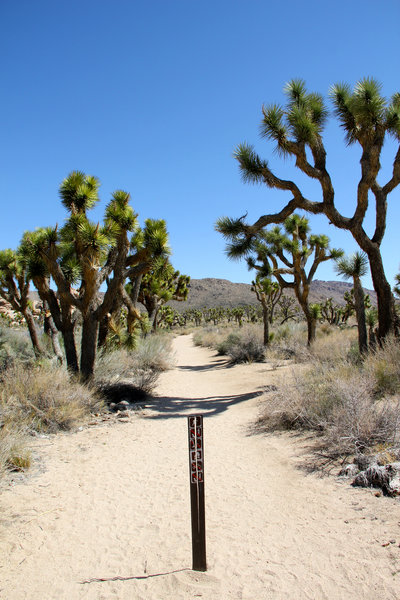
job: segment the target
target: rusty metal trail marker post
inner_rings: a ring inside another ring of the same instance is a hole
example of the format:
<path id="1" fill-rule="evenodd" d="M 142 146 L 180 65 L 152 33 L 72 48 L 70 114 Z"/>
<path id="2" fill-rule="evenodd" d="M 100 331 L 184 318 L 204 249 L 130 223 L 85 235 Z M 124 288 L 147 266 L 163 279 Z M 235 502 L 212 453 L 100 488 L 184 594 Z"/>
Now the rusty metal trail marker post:
<path id="1" fill-rule="evenodd" d="M 190 479 L 191 515 L 192 539 L 192 569 L 198 571 L 207 571 L 206 558 L 205 508 L 204 483 L 204 450 L 203 419 L 203 415 L 189 415 L 188 420 L 189 467 Z"/>

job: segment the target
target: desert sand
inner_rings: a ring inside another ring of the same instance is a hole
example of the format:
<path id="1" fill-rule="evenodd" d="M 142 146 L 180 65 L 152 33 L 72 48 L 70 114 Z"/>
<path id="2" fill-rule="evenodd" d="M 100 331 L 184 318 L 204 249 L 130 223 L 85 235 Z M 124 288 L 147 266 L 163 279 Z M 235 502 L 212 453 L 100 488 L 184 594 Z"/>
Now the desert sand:
<path id="1" fill-rule="evenodd" d="M 185 600 L 344 599 L 400 599 L 400 500 L 375 496 L 376 490 L 351 488 L 349 482 L 303 470 L 308 440 L 291 435 L 256 435 L 251 428 L 266 398 L 261 392 L 284 373 L 283 369 L 272 370 L 268 364 L 229 366 L 211 350 L 194 347 L 190 335 L 175 338 L 176 367 L 161 376 L 156 397 L 126 418 L 99 419 L 78 432 L 32 440 L 32 451 L 41 458 L 24 481 L 7 481 L 2 488 L 0 498 L 0 599 L 5 600 L 117 599 L 136 600 Z M 204 413 L 205 479 L 208 572 L 191 572 L 190 512 L 186 414 Z"/>

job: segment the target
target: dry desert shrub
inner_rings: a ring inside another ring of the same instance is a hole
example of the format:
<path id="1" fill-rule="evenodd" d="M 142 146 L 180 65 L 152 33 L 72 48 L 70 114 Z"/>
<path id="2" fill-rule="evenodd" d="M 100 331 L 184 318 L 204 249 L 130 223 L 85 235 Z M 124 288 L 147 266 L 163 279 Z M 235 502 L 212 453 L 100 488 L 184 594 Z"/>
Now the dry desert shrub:
<path id="1" fill-rule="evenodd" d="M 233 328 L 222 329 L 219 327 L 211 325 L 207 325 L 201 329 L 198 329 L 193 335 L 193 341 L 196 346 L 206 347 L 214 349 L 218 349 L 219 344 L 220 345 L 230 332 L 237 331 L 237 327 Z"/>
<path id="2" fill-rule="evenodd" d="M 0 429 L 0 479 L 8 470 L 23 470 L 30 467 L 31 461 L 31 456 L 30 452 L 27 448 L 27 435 L 22 431 L 17 431 L 12 425 L 2 422 Z"/>
<path id="3" fill-rule="evenodd" d="M 35 361 L 35 357 L 30 339 L 26 329 L 14 329 L 0 325 L 0 372 L 18 363 L 19 364 L 32 365 Z"/>
<path id="4" fill-rule="evenodd" d="M 141 340 L 136 350 L 130 351 L 122 348 L 117 350 L 100 354 L 97 359 L 94 380 L 96 386 L 109 400 L 116 401 L 123 398 L 128 398 L 132 401 L 151 393 L 154 389 L 161 372 L 170 368 L 174 362 L 171 349 L 171 340 L 169 336 L 155 336 L 151 335 Z"/>
<path id="5" fill-rule="evenodd" d="M 170 369 L 173 364 L 174 359 L 172 353 L 172 337 L 166 334 L 162 335 L 151 335 L 139 341 L 136 353 L 136 360 L 138 365 L 144 369 L 149 369 L 160 372 Z"/>
<path id="6" fill-rule="evenodd" d="M 273 331 L 273 339 L 267 351 L 267 358 L 271 359 L 276 358 L 290 358 L 296 363 L 307 363 L 316 360 L 323 362 L 335 363 L 343 359 L 352 351 L 352 346 L 357 342 L 357 332 L 354 328 L 342 329 L 324 324 L 317 328 L 317 332 L 316 339 L 309 348 L 306 344 L 307 333 L 305 322 L 292 323 L 287 323 Z"/>
<path id="7" fill-rule="evenodd" d="M 310 349 L 312 360 L 316 359 L 320 362 L 334 364 L 340 363 L 345 359 L 350 358 L 355 344 L 357 344 L 357 331 L 355 328 L 339 329 L 338 327 L 326 325 L 323 329 L 317 330 L 317 336 L 315 341 L 312 345 Z"/>
<path id="8" fill-rule="evenodd" d="M 399 396 L 390 396 L 378 399 L 376 393 L 377 381 L 374 372 L 363 365 L 357 366 L 351 360 L 319 361 L 316 357 L 312 365 L 300 371 L 297 367 L 290 381 L 287 378 L 280 383 L 276 391 L 269 394 L 264 413 L 259 424 L 264 430 L 289 429 L 303 429 L 318 432 L 322 437 L 322 444 L 329 455 L 338 456 L 371 452 L 376 445 L 382 445 L 389 448 L 398 444 L 400 436 L 400 405 Z"/>
<path id="9" fill-rule="evenodd" d="M 8 369 L 2 376 L 2 386 L 0 400 L 0 410 L 2 421 L 9 424 L 15 431 L 24 428 L 29 432 L 37 431 L 53 432 L 70 429 L 92 411 L 100 408 L 101 401 L 98 395 L 91 389 L 71 379 L 68 373 L 64 369 L 44 365 L 34 368 L 26 368 L 17 365 Z"/>
<path id="10" fill-rule="evenodd" d="M 378 347 L 367 355 L 364 362 L 364 371 L 372 373 L 375 381 L 375 392 L 378 397 L 386 395 L 400 394 L 400 344 L 398 339 L 391 337 L 386 340 L 382 347 Z"/>
<path id="11" fill-rule="evenodd" d="M 247 325 L 235 334 L 231 334 L 227 339 L 226 344 L 226 349 L 225 353 L 230 357 L 230 362 L 234 364 L 241 363 L 262 362 L 265 358 L 265 348 L 263 342 L 261 330 Z"/>
<path id="12" fill-rule="evenodd" d="M 198 331 L 194 334 L 193 339 L 195 345 L 215 349 L 219 355 L 229 356 L 231 363 L 255 362 L 264 360 L 265 356 L 265 349 L 262 338 L 262 327 L 258 324 L 247 324 L 240 328 L 236 325 L 232 325 L 228 327 L 223 327 L 209 325 Z"/>

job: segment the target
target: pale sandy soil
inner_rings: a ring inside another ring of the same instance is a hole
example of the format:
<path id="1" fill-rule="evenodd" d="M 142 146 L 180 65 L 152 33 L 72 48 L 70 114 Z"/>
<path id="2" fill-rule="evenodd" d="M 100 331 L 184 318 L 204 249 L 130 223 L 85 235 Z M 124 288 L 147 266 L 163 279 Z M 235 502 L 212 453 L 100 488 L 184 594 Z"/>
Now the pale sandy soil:
<path id="1" fill-rule="evenodd" d="M 161 376 L 156 399 L 126 421 L 118 419 L 74 433 L 34 440 L 34 450 L 40 452 L 41 463 L 25 482 L 6 486 L 0 497 L 0 596 L 1 600 L 121 599 L 138 600 L 313 599 L 317 600 L 400 599 L 400 500 L 376 497 L 373 491 L 350 488 L 349 483 L 304 472 L 299 467 L 304 459 L 305 443 L 289 436 L 265 436 L 248 434 L 262 403 L 260 392 L 278 376 L 265 364 L 242 365 L 229 368 L 211 351 L 193 347 L 190 336 L 176 338 L 177 367 Z M 191 572 L 191 552 L 186 413 L 204 412 L 206 513 L 208 572 Z"/>

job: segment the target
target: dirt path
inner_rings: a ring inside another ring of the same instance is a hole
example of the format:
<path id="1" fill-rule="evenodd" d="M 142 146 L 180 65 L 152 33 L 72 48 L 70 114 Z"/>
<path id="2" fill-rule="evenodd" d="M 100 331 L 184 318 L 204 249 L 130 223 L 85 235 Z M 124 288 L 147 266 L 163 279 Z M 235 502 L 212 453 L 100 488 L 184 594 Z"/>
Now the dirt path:
<path id="1" fill-rule="evenodd" d="M 162 375 L 155 399 L 140 413 L 104 426 L 95 426 L 79 432 L 34 441 L 42 456 L 41 467 L 24 483 L 8 487 L 0 497 L 0 596 L 1 600 L 122 599 L 130 600 L 329 599 L 400 599 L 400 501 L 376 497 L 372 491 L 352 489 L 347 483 L 306 474 L 298 468 L 301 445 L 287 436 L 260 436 L 249 433 L 260 406 L 262 390 L 278 376 L 264 364 L 242 365 L 230 368 L 211 351 L 194 347 L 189 336 L 176 338 L 177 367 Z M 205 444 L 207 545 L 208 571 L 204 574 L 191 572 L 191 553 L 186 414 L 193 412 L 204 413 Z"/>

